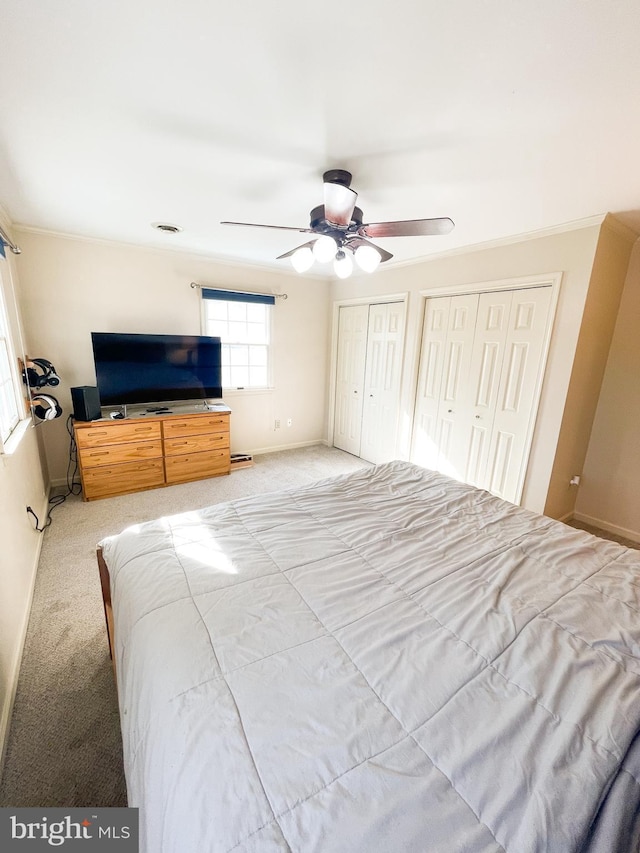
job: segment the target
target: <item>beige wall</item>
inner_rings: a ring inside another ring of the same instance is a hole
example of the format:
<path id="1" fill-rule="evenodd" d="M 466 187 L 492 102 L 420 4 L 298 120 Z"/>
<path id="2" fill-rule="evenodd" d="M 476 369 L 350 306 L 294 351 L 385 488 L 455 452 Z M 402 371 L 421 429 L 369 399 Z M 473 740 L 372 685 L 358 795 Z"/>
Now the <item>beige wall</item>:
<path id="1" fill-rule="evenodd" d="M 192 281 L 205 285 L 287 294 L 287 300 L 277 299 L 274 311 L 273 390 L 265 392 L 232 392 L 224 398 L 232 409 L 232 450 L 253 453 L 326 440 L 326 401 L 329 318 L 328 282 L 301 277 L 287 271 L 282 273 L 218 263 L 197 256 L 17 230 L 23 252 L 19 260 L 22 285 L 21 305 L 24 317 L 29 356 L 50 359 L 63 381 L 52 391 L 64 408 L 64 416 L 45 425 L 43 432 L 51 482 L 64 483 L 70 442 L 64 423 L 71 410 L 69 387 L 96 384 L 89 332 L 104 331 L 200 334 L 200 294 L 189 286 Z M 275 420 L 280 419 L 281 429 L 274 430 Z"/>
<path id="2" fill-rule="evenodd" d="M 569 483 L 572 477 L 582 473 L 606 365 L 632 249 L 637 236 L 608 215 L 600 231 L 569 384 L 544 513 L 555 518 L 569 518 L 574 512 L 577 489 Z"/>
<path id="3" fill-rule="evenodd" d="M 24 508 L 30 504 L 42 519 L 46 511 L 47 476 L 43 474 L 44 451 L 53 481 L 65 481 L 69 442 L 64 423 L 70 410 L 69 386 L 95 383 L 89 333 L 93 330 L 199 333 L 200 327 L 199 295 L 188 283 L 289 294 L 288 299 L 275 301 L 274 391 L 231 395 L 233 449 L 254 452 L 325 440 L 332 309 L 342 301 L 404 295 L 408 306 L 401 400 L 402 412 L 398 456 L 408 458 L 425 290 L 561 273 L 562 282 L 522 503 L 533 510 L 564 514 L 564 495 L 553 499 L 552 471 L 563 491 L 567 477 L 584 455 L 621 287 L 627 239 L 613 224 L 602 229 L 596 224 L 497 247 L 459 253 L 329 284 L 321 280 L 212 262 L 203 257 L 13 230 L 24 254 L 8 261 L 26 329 L 26 352 L 51 360 L 64 380 L 54 391 L 65 409 L 64 418 L 27 428 L 14 452 L 0 459 L 0 746 L 4 741 L 28 615 L 41 537 L 34 531 Z M 640 249 L 636 246 L 630 264 L 578 494 L 577 513 L 635 534 L 640 531 L 638 427 L 640 420 L 640 334 Z M 579 441 L 570 442 L 572 430 L 579 430 Z M 274 430 L 274 419 L 281 420 L 281 430 Z M 17 312 L 11 321 L 18 328 Z"/>
<path id="4" fill-rule="evenodd" d="M 636 241 L 632 252 L 589 445 L 576 502 L 576 517 L 640 542 L 640 241 Z"/>
<path id="5" fill-rule="evenodd" d="M 562 276 L 559 298 L 522 501 L 527 508 L 540 512 L 544 511 L 564 410 L 564 401 L 568 388 L 601 225 L 595 225 L 529 239 L 508 245 L 452 254 L 416 265 L 378 270 L 374 276 L 360 276 L 333 284 L 333 298 L 335 302 L 357 298 L 374 297 L 405 292 L 408 298 L 408 315 L 402 390 L 401 436 L 397 455 L 408 459 L 424 301 L 420 291 L 429 289 L 527 277 L 560 272 Z"/>
<path id="6" fill-rule="evenodd" d="M 0 454 L 0 771 L 19 671 L 42 536 L 36 530 L 26 511 L 27 505 L 32 507 L 42 523 L 46 517 L 47 505 L 47 485 L 44 478 L 38 442 L 39 434 L 28 419 L 16 432 L 20 434 L 9 441 L 5 454 Z M 8 252 L 7 262 L 0 259 L 1 271 L 14 339 L 19 349 L 21 337 L 14 292 L 18 285 L 14 256 Z M 3 222 L 3 228 L 8 231 L 7 225 Z"/>

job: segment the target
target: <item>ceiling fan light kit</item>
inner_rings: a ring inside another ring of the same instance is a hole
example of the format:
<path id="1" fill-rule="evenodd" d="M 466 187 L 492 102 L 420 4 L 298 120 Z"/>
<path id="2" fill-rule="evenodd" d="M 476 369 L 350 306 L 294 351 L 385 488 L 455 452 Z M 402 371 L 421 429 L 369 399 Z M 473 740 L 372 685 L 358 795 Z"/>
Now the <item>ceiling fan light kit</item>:
<path id="1" fill-rule="evenodd" d="M 322 235 L 314 243 L 312 250 L 315 260 L 321 263 L 326 263 L 334 259 L 339 247 L 335 240 L 330 235 Z"/>
<path id="2" fill-rule="evenodd" d="M 352 174 L 343 169 L 332 169 L 323 174 L 324 204 L 314 207 L 310 213 L 310 224 L 308 228 L 262 225 L 253 223 L 223 222 L 225 224 L 293 231 L 315 235 L 314 239 L 279 256 L 277 260 L 289 258 L 295 270 L 300 273 L 308 271 L 316 260 L 321 263 L 333 262 L 336 277 L 345 278 L 352 274 L 354 257 L 358 267 L 365 272 L 374 272 L 380 264 L 392 258 L 392 254 L 368 241 L 368 237 L 381 238 L 407 236 L 445 235 L 455 227 L 453 221 L 448 217 L 363 224 L 362 210 L 356 206 L 357 193 L 350 188 Z"/>
<path id="3" fill-rule="evenodd" d="M 337 277 L 341 279 L 349 278 L 353 270 L 353 262 L 349 254 L 347 254 L 341 247 L 336 254 L 333 266 L 334 266 L 334 271 Z"/>
<path id="4" fill-rule="evenodd" d="M 295 250 L 291 255 L 291 261 L 292 265 L 297 272 L 302 273 L 308 271 L 312 266 L 314 262 L 314 255 L 311 248 L 307 246 L 302 246 Z"/>
<path id="5" fill-rule="evenodd" d="M 357 264 L 361 270 L 370 273 L 374 272 L 378 267 L 382 260 L 380 253 L 371 245 L 362 244 L 356 250 L 354 256 Z"/>

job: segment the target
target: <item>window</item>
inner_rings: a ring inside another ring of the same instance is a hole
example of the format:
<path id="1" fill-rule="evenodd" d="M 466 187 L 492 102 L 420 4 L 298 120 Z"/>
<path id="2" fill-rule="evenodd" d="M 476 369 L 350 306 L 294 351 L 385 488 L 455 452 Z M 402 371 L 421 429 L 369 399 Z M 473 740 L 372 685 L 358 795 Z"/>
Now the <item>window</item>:
<path id="1" fill-rule="evenodd" d="M 225 389 L 266 388 L 270 386 L 270 360 L 271 312 L 275 299 L 272 295 L 241 293 L 203 288 L 203 330 L 206 335 L 219 336 L 222 342 L 222 384 Z"/>
<path id="2" fill-rule="evenodd" d="M 6 441 L 19 422 L 21 401 L 17 386 L 17 377 L 12 365 L 16 364 L 10 337 L 8 320 L 4 297 L 4 283 L 2 279 L 2 266 L 5 262 L 0 255 L 0 445 Z"/>

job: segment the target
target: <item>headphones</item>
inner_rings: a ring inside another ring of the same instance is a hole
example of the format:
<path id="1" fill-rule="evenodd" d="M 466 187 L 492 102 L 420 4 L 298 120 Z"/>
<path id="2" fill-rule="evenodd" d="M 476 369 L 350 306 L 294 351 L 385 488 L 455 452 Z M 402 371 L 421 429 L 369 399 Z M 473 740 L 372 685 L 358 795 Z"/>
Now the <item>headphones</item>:
<path id="1" fill-rule="evenodd" d="M 55 397 L 45 394 L 38 394 L 32 398 L 31 404 L 34 415 L 41 420 L 52 420 L 61 416 L 63 410 Z"/>
<path id="2" fill-rule="evenodd" d="M 23 380 L 32 388 L 40 388 L 47 385 L 55 386 L 59 384 L 60 380 L 52 363 L 47 360 L 39 358 L 33 358 L 28 363 L 36 366 L 35 367 L 27 366 L 23 372 Z"/>

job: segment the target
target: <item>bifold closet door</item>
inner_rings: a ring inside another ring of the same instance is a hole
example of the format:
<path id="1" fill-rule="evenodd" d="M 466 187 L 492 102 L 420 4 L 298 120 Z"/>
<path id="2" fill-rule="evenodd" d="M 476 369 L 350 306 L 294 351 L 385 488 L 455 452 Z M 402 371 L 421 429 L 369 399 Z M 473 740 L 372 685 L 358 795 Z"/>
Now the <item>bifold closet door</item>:
<path id="1" fill-rule="evenodd" d="M 334 428 L 334 445 L 359 457 L 360 452 L 366 359 L 369 306 L 365 305 L 342 306 L 339 311 L 338 338 Z"/>
<path id="2" fill-rule="evenodd" d="M 464 410 L 478 307 L 479 294 L 427 299 L 414 421 L 412 460 L 418 464 L 441 472 L 458 479 L 462 479 L 466 461 L 464 434 L 467 421 Z"/>
<path id="3" fill-rule="evenodd" d="M 464 426 L 459 435 L 460 449 L 459 479 L 482 488 L 487 485 L 487 470 L 500 382 L 508 335 L 513 291 L 479 294 L 468 380 L 465 384 L 460 416 Z"/>
<path id="4" fill-rule="evenodd" d="M 395 455 L 404 321 L 404 302 L 341 307 L 339 312 L 334 431 L 334 446 L 375 463 L 391 460 Z"/>
<path id="5" fill-rule="evenodd" d="M 550 315 L 552 291 L 550 286 L 514 291 L 510 311 L 505 350 L 499 382 L 491 439 L 488 451 L 487 470 L 484 479 L 484 487 L 496 495 L 512 501 L 519 501 L 529 454 L 545 364 L 545 344 Z"/>
<path id="6" fill-rule="evenodd" d="M 543 367 L 544 348 L 551 298 L 550 286 L 427 299 L 416 401 L 411 459 L 417 463 L 487 490 L 514 502 L 519 499 L 531 438 Z"/>
<path id="7" fill-rule="evenodd" d="M 360 457 L 374 463 L 390 461 L 395 457 L 401 368 L 404 302 L 369 305 L 364 394 Z"/>

